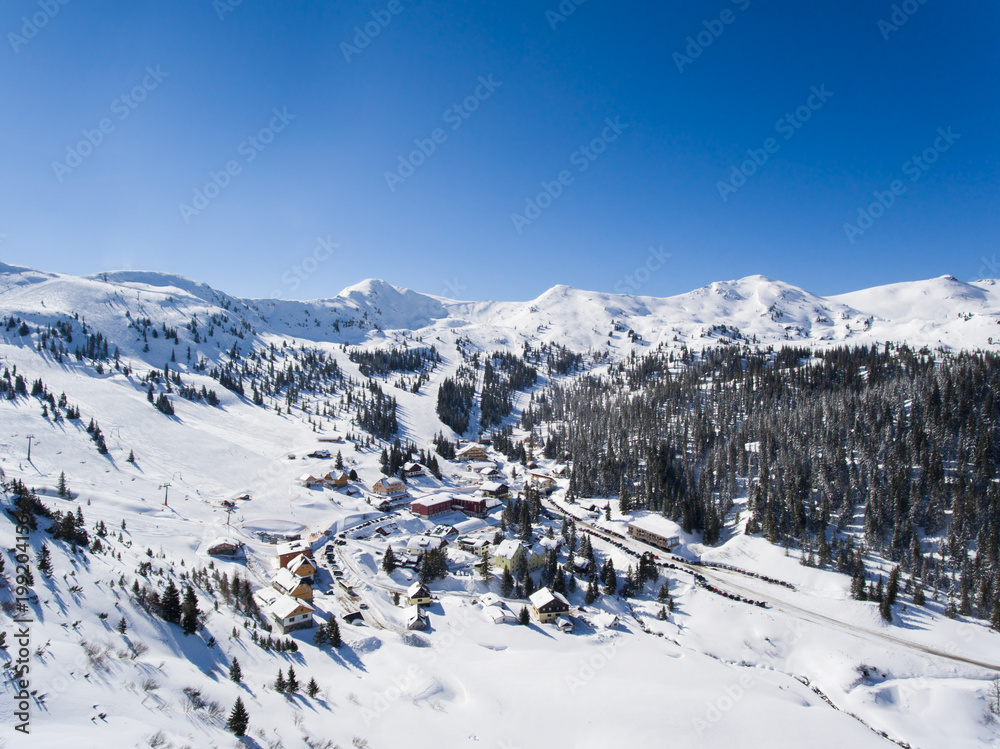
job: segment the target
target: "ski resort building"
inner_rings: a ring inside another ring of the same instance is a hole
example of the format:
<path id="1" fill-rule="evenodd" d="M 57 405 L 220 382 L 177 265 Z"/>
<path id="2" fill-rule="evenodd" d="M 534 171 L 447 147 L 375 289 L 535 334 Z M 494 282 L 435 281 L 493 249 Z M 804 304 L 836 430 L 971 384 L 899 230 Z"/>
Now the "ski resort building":
<path id="1" fill-rule="evenodd" d="M 556 482 L 552 477 L 546 474 L 538 472 L 531 472 L 529 476 L 529 483 L 540 492 L 551 493 L 556 487 Z"/>
<path id="2" fill-rule="evenodd" d="M 509 496 L 509 486 L 504 483 L 492 481 L 488 481 L 483 483 L 480 489 L 484 496 L 492 498 L 503 498 Z"/>
<path id="3" fill-rule="evenodd" d="M 317 569 L 312 560 L 302 554 L 292 559 L 286 568 L 289 571 L 304 582 L 311 584 Z"/>
<path id="4" fill-rule="evenodd" d="M 677 525 L 666 519 L 656 515 L 651 515 L 630 522 L 628 526 L 628 535 L 637 540 L 667 551 L 678 545 L 680 541 L 677 531 Z"/>
<path id="5" fill-rule="evenodd" d="M 543 547 L 531 548 L 527 547 L 520 541 L 512 539 L 506 539 L 498 545 L 491 560 L 492 565 L 496 568 L 501 570 L 505 569 L 512 570 L 519 566 L 519 560 L 523 559 L 527 569 L 531 570 L 543 565 L 545 561 L 544 551 Z"/>
<path id="6" fill-rule="evenodd" d="M 407 462 L 400 470 L 400 474 L 409 478 L 423 476 L 425 475 L 424 469 L 421 464 L 413 462 Z"/>
<path id="7" fill-rule="evenodd" d="M 313 597 L 313 590 L 311 586 L 298 577 L 287 568 L 282 568 L 275 577 L 272 583 L 273 587 L 280 593 L 305 601 L 311 601 Z"/>
<path id="8" fill-rule="evenodd" d="M 412 512 L 417 515 L 428 518 L 451 511 L 452 509 L 453 501 L 451 497 L 447 495 L 439 495 L 416 500 L 412 502 L 410 507 Z"/>
<path id="9" fill-rule="evenodd" d="M 313 618 L 314 608 L 303 600 L 286 595 L 279 595 L 268 607 L 267 611 L 283 635 L 299 629 L 311 628 L 313 624 Z"/>
<path id="10" fill-rule="evenodd" d="M 311 545 L 301 540 L 296 540 L 283 543 L 277 545 L 276 551 L 278 558 L 278 564 L 279 568 L 286 568 L 292 560 L 299 556 L 305 556 L 312 560 L 313 555 Z"/>
<path id="11" fill-rule="evenodd" d="M 529 599 L 536 617 L 542 624 L 553 622 L 558 618 L 563 617 L 569 613 L 569 604 L 566 598 L 546 587 L 543 587 L 531 595 Z"/>
<path id="12" fill-rule="evenodd" d="M 347 486 L 349 482 L 349 477 L 347 473 L 342 471 L 335 473 L 328 473 L 323 477 L 326 484 L 334 488 L 342 488 Z"/>
<path id="13" fill-rule="evenodd" d="M 242 545 L 240 543 L 222 539 L 213 541 L 207 550 L 207 554 L 214 556 L 232 556 L 236 555 Z"/>
<path id="14" fill-rule="evenodd" d="M 487 511 L 487 504 L 485 498 L 465 495 L 460 495 L 456 494 L 451 497 L 453 508 L 458 509 L 467 514 L 479 517 L 485 516 Z"/>
<path id="15" fill-rule="evenodd" d="M 394 498 L 406 496 L 406 487 L 400 479 L 391 477 L 384 477 L 373 484 L 372 488 L 372 492 L 377 495 Z"/>
<path id="16" fill-rule="evenodd" d="M 487 457 L 486 449 L 482 444 L 476 443 L 471 443 L 456 451 L 456 459 L 463 461 L 485 461 Z"/>

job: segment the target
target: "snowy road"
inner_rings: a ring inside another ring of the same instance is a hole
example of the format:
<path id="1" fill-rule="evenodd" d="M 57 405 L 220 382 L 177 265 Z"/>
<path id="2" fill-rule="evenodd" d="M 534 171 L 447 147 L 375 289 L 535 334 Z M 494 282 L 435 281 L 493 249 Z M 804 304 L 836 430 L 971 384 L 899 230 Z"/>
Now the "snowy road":
<path id="1" fill-rule="evenodd" d="M 742 583 L 740 573 L 704 566 L 691 566 L 672 560 L 678 567 L 692 574 L 700 574 L 721 589 L 753 599 L 765 601 L 769 607 L 794 617 L 825 626 L 830 626 L 859 638 L 889 643 L 928 655 L 990 670 L 1000 673 L 1000 665 L 980 660 L 957 652 L 957 645 L 951 642 L 948 650 L 931 647 L 883 632 L 848 623 L 791 602 L 768 591 L 769 586 L 765 584 L 753 589 Z M 647 552 L 662 556 L 663 550 L 629 538 L 614 539 L 636 554 Z M 599 540 L 609 543 L 607 531 L 575 517 L 576 524 L 592 530 Z M 542 500 L 548 509 L 561 515 L 566 515 L 562 508 L 548 500 Z"/>

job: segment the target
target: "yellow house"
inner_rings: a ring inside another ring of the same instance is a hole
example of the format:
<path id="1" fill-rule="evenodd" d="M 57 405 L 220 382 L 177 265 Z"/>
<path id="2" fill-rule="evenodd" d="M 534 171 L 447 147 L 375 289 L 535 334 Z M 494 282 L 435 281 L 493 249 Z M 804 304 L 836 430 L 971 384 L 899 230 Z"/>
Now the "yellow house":
<path id="1" fill-rule="evenodd" d="M 508 539 L 498 545 L 491 558 L 492 567 L 502 570 L 512 570 L 519 565 L 519 560 L 523 558 L 528 569 L 533 570 L 544 564 L 545 560 L 544 550 L 537 546 L 530 548 L 518 540 Z"/>
<path id="2" fill-rule="evenodd" d="M 407 600 L 410 605 L 429 605 L 431 602 L 431 597 L 429 589 L 419 582 L 415 582 L 406 590 Z"/>
<path id="3" fill-rule="evenodd" d="M 536 617 L 541 623 L 549 623 L 569 613 L 569 603 L 562 595 L 547 588 L 543 587 L 531 595 L 529 599 Z M 570 630 L 572 626 L 570 622 Z"/>

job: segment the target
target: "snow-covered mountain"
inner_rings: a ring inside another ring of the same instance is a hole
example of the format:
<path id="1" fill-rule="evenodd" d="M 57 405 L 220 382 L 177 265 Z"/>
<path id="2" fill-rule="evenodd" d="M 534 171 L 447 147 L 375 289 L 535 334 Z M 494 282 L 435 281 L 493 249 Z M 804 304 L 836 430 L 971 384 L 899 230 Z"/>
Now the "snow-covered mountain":
<path id="1" fill-rule="evenodd" d="M 905 342 L 915 347 L 988 348 L 1000 337 L 1000 288 L 994 280 L 965 283 L 950 276 L 873 288 L 826 298 L 763 275 L 717 282 L 681 295 L 659 298 L 585 291 L 558 285 L 528 302 L 457 301 L 424 294 L 371 279 L 348 287 L 332 298 L 309 301 L 239 299 L 179 276 L 154 272 L 116 271 L 83 278 L 0 265 L 0 313 L 40 322 L 80 311 L 101 328 L 128 313 L 141 316 L 152 304 L 168 325 L 188 322 L 191 316 L 224 310 L 262 336 L 270 334 L 307 340 L 355 344 L 411 336 L 449 343 L 462 337 L 481 347 L 519 349 L 526 343 L 557 343 L 579 351 L 606 351 L 614 357 L 658 346 L 707 346 L 719 340 L 778 345 L 793 343 L 816 346 L 853 345 L 884 341 Z M 639 339 L 616 334 L 632 329 Z"/>
<path id="2" fill-rule="evenodd" d="M 654 585 L 628 603 L 607 595 L 585 608 L 583 587 L 568 594 L 574 609 L 572 633 L 548 624 L 494 624 L 481 603 L 487 588 L 472 565 L 479 560 L 448 537 L 452 575 L 433 584 L 426 631 L 407 631 L 407 611 L 392 600 L 415 580 L 411 568 L 385 572 L 379 563 L 388 544 L 398 551 L 439 525 L 467 523 L 462 530 L 489 541 L 501 526 L 495 512 L 479 528 L 458 512 L 428 520 L 406 513 L 385 517 L 362 494 L 380 477 L 381 440 L 370 443 L 359 424 L 359 398 L 370 398 L 368 382 L 346 348 L 435 347 L 441 357 L 418 384 L 412 374 L 375 378 L 398 402 L 399 436 L 426 449 L 437 432 L 455 437 L 434 412 L 436 389 L 464 363 L 460 350 L 516 350 L 550 344 L 613 359 L 655 350 L 730 345 L 838 346 L 897 340 L 932 348 L 990 349 L 1000 315 L 1000 291 L 993 280 L 967 284 L 948 277 L 824 298 L 762 275 L 718 283 L 670 298 L 636 297 L 555 287 L 530 302 L 454 301 L 368 279 L 324 300 L 242 299 L 175 275 L 124 270 L 81 277 L 0 266 L 0 371 L 23 379 L 24 394 L 0 398 L 0 473 L 38 489 L 45 504 L 62 513 L 81 512 L 92 538 L 104 523 L 103 551 L 79 552 L 47 535 L 44 521 L 25 544 L 35 577 L 30 610 L 30 738 L 39 745 L 219 747 L 235 745 L 223 724 L 237 695 L 250 711 L 250 747 L 505 747 L 649 745 L 879 747 L 889 739 L 923 749 L 985 746 L 1000 736 L 986 708 L 991 664 L 1000 664 L 999 638 L 979 621 L 945 619 L 943 599 L 901 612 L 892 630 L 882 623 L 874 603 L 850 600 L 849 576 L 800 565 L 797 554 L 737 532 L 715 549 L 676 528 L 684 555 L 753 570 L 794 584 L 794 590 L 742 574 L 705 571 L 720 588 L 770 603 L 763 609 L 713 594 L 688 572 L 664 571 L 675 608 L 668 615 Z M 314 629 L 294 632 L 298 653 L 268 651 L 250 638 L 267 634 L 223 596 L 213 573 L 240 574 L 254 589 L 267 588 L 276 571 L 275 549 L 260 533 L 298 530 L 317 554 L 316 618 L 341 620 L 342 649 L 313 644 Z M 203 626 L 189 637 L 137 603 L 132 584 L 162 591 L 167 578 L 184 588 L 194 571 Z M 13 680 L 15 585 L 0 586 L 0 628 L 9 635 L 0 660 L 10 661 L 0 691 L 1 745 L 16 746 L 18 684 Z M 248 365 L 295 382 L 295 392 L 267 393 L 260 404 L 223 386 L 213 368 Z M 412 497 L 472 491 L 480 478 L 464 465 L 442 460 L 442 475 L 409 479 Z M 308 486 L 301 476 L 330 472 L 337 453 L 358 478 L 346 490 Z M 190 393 L 211 388 L 218 404 L 168 393 L 174 414 L 158 412 L 148 397 L 166 394 L 165 369 Z M 568 480 L 556 477 L 557 487 L 537 530 L 560 534 L 559 513 L 582 512 L 563 503 Z M 0 540 L 7 580 L 16 578 L 17 531 L 4 512 Z M 303 685 L 315 678 L 317 696 L 278 694 L 274 677 L 292 665 Z M 593 545 L 622 572 L 635 561 L 626 546 L 597 538 Z M 315 383 L 294 381 L 323 355 L 344 378 Z M 206 549 L 219 536 L 243 543 L 244 557 L 211 558 Z M 488 448 L 511 488 L 523 486 L 524 470 Z M 616 510 L 611 520 L 587 519 L 604 532 L 624 533 L 626 520 Z M 45 577 L 34 567 L 43 545 L 50 550 L 53 573 Z M 81 419 L 52 417 L 62 393 Z M 101 454 L 85 427 L 93 418 L 108 450 Z M 96 359 L 74 349 L 107 344 L 107 358 Z M 234 658 L 243 666 L 242 685 L 227 678 Z M 333 547 L 341 575 L 335 578 L 324 549 Z M 365 623 L 350 626 L 341 617 L 361 612 Z M 556 461 L 540 459 L 540 470 L 555 472 Z M 527 602 L 507 600 L 515 615 Z M 57 493 L 64 473 L 69 496 Z"/>

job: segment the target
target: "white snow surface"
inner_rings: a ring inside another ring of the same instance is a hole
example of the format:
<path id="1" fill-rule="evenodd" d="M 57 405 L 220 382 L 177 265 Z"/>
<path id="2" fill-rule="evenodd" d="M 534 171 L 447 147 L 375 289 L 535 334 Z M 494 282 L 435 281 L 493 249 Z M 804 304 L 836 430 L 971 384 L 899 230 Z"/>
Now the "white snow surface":
<path id="1" fill-rule="evenodd" d="M 0 400 L 0 465 L 7 479 L 24 479 L 52 509 L 84 513 L 88 529 L 106 522 L 112 554 L 77 554 L 40 529 L 29 536 L 32 556 L 45 544 L 52 553 L 53 576 L 35 575 L 30 631 L 30 739 L 14 732 L 17 688 L 8 671 L 0 692 L 0 746 L 113 746 L 231 747 L 240 744 L 223 726 L 237 695 L 251 714 L 246 746 L 461 747 L 751 746 L 886 747 L 888 738 L 921 749 L 983 747 L 1000 742 L 999 726 L 986 710 L 989 681 L 1000 662 L 1000 637 L 976 619 L 945 619 L 940 601 L 901 610 L 892 625 L 882 623 L 874 604 L 850 601 L 848 576 L 801 566 L 796 554 L 741 534 L 729 521 L 721 547 L 703 548 L 696 537 L 682 536 L 685 553 L 787 580 L 795 591 L 734 573 L 714 573 L 719 585 L 773 602 L 766 610 L 730 601 L 693 586 L 690 574 L 668 574 L 676 611 L 661 622 L 653 584 L 629 609 L 621 600 L 602 596 L 592 608 L 574 610 L 574 632 L 562 633 L 553 625 L 493 625 L 474 601 L 490 590 L 499 593 L 499 574 L 486 586 L 474 572 L 435 582 L 426 631 L 406 632 L 404 605 L 390 599 L 415 579 L 411 570 L 381 571 L 380 562 L 388 543 L 399 553 L 410 535 L 428 531 L 437 523 L 402 513 L 384 520 L 389 536 L 358 528 L 337 553 L 345 578 L 368 607 L 363 625 L 340 624 L 345 643 L 339 650 L 312 645 L 313 630 L 294 632 L 298 654 L 266 652 L 251 642 L 241 614 L 199 592 L 205 626 L 191 637 L 138 607 L 128 591 L 133 581 L 161 587 L 166 577 L 209 566 L 247 576 L 255 588 L 266 586 L 277 569 L 273 550 L 257 533 L 299 531 L 313 546 L 320 566 L 314 603 L 320 620 L 358 609 L 336 586 L 322 548 L 340 532 L 379 516 L 360 495 L 300 486 L 296 476 L 333 470 L 332 460 L 302 458 L 321 447 L 340 452 L 363 490 L 379 478 L 378 451 L 316 441 L 325 433 L 358 431 L 347 418 L 334 417 L 317 433 L 303 414 L 261 409 L 190 369 L 183 340 L 173 368 L 189 383 L 214 388 L 222 400 L 217 408 L 173 397 L 174 418 L 152 410 L 136 377 L 37 352 L 31 338 L 0 328 L 0 362 L 80 406 L 82 420 L 57 423 L 42 417 L 38 399 Z M 761 345 L 795 342 L 818 347 L 896 341 L 934 348 L 990 349 L 1000 315 L 1000 293 L 992 280 L 967 284 L 948 277 L 824 298 L 760 275 L 716 284 L 669 299 L 623 296 L 555 287 L 531 302 L 459 302 L 366 280 L 328 299 L 305 302 L 238 299 L 193 281 L 162 273 L 123 271 L 83 278 L 0 265 L 0 316 L 19 316 L 33 328 L 78 316 L 110 339 L 137 373 L 163 367 L 174 347 L 161 336 L 144 345 L 124 314 L 179 328 L 195 316 L 202 331 L 213 314 L 230 320 L 191 351 L 214 362 L 235 343 L 243 350 L 286 342 L 323 348 L 350 374 L 359 376 L 340 344 L 436 346 L 445 360 L 419 394 L 384 386 L 398 399 L 402 434 L 424 448 L 439 430 L 432 389 L 458 365 L 457 340 L 491 351 L 547 341 L 619 357 L 657 347 L 710 346 L 737 331 Z M 442 460 L 443 480 L 423 476 L 407 483 L 413 497 L 458 488 L 467 472 Z M 321 687 L 317 698 L 276 694 L 273 678 L 292 665 L 302 686 L 313 676 Z M 204 548 L 220 536 L 244 543 L 244 557 L 210 560 Z M 595 550 L 622 571 L 635 560 L 599 539 Z M 98 455 L 83 426 L 96 418 L 108 441 L 109 455 Z M 8 636 L 4 660 L 16 659 L 15 625 L 5 609 L 0 624 Z M 0 549 L 15 549 L 15 529 L 6 513 L 0 527 Z M 597 610 L 620 616 L 614 629 L 588 622 Z M 449 546 L 449 561 L 459 570 L 477 558 Z M 242 664 L 243 685 L 227 680 L 232 658 Z M 73 494 L 68 500 L 54 495 L 62 471 Z M 624 534 L 625 517 L 593 522 Z M 193 707 L 185 688 L 222 710 Z M 8 580 L 15 577 L 15 558 L 3 552 Z M 583 588 L 568 596 L 574 607 L 583 606 Z M 560 478 L 553 500 L 560 503 L 567 482 Z M 224 499 L 237 504 L 227 527 Z M 152 575 L 136 574 L 142 562 L 152 563 Z M 139 642 L 149 649 L 133 658 L 129 650 Z M 123 636 L 114 627 L 123 616 L 129 628 Z M 515 615 L 527 601 L 507 601 Z"/>

